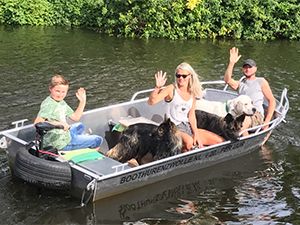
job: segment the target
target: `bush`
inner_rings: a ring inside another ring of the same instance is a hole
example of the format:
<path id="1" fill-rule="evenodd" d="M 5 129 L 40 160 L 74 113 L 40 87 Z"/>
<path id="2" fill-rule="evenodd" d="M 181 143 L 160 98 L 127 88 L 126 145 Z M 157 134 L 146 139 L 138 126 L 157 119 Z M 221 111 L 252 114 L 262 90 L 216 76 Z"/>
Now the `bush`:
<path id="1" fill-rule="evenodd" d="M 52 4 L 45 0 L 0 0 L 0 24 L 19 25 L 52 25 L 53 23 L 52 8 Z"/>
<path id="2" fill-rule="evenodd" d="M 0 23 L 4 24 L 21 25 L 60 25 L 89 27 L 111 35 L 137 38 L 159 38 L 178 39 L 221 38 L 267 40 L 268 39 L 292 39 L 299 40 L 300 36 L 300 6 L 297 0 L 232 0 L 228 1 L 216 0 L 115 0 L 111 1 L 107 0 L 0 0 Z"/>

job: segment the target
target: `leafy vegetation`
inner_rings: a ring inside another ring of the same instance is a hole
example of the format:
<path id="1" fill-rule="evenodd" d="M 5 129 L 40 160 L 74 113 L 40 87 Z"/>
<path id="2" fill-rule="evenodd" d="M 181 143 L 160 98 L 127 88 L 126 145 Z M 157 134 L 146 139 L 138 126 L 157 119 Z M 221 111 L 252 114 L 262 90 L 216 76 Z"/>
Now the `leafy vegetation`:
<path id="1" fill-rule="evenodd" d="M 0 24 L 17 25 L 34 25 L 51 26 L 55 25 L 64 26 L 74 26 L 94 28 L 100 32 L 118 36 L 146 38 L 191 39 L 208 38 L 254 39 L 256 40 L 279 39 L 289 39 L 300 40 L 300 5 L 297 0 L 232 0 L 228 1 L 222 0 L 106 0 L 0 0 Z"/>

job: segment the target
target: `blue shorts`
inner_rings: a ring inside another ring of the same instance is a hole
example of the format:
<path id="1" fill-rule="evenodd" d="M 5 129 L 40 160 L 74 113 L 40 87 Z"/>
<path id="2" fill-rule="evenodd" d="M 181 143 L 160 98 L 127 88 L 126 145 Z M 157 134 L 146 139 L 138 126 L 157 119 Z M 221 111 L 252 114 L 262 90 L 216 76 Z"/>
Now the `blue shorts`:
<path id="1" fill-rule="evenodd" d="M 85 148 L 95 148 L 99 147 L 102 143 L 103 142 L 103 138 L 102 137 L 97 135 L 93 135 L 83 134 L 83 133 L 85 129 L 84 125 L 81 123 L 76 123 L 72 125 L 71 124 L 70 130 L 71 138 L 71 142 L 61 150 L 63 150 L 69 151 L 67 150 L 73 150 Z"/>

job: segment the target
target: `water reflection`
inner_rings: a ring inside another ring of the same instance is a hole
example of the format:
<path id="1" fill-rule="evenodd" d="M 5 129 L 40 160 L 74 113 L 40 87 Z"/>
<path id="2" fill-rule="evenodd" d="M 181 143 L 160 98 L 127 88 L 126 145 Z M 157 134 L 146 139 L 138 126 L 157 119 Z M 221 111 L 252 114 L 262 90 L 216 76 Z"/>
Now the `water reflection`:
<path id="1" fill-rule="evenodd" d="M 236 197 L 237 197 L 240 206 L 238 211 L 236 214 L 240 221 L 254 221 L 258 223 L 261 223 L 267 220 L 269 225 L 271 220 L 277 221 L 291 215 L 293 211 L 288 205 L 285 198 L 280 198 L 279 194 L 283 189 L 283 183 L 280 178 L 284 171 L 282 165 L 278 163 L 271 165 L 270 167 L 265 170 L 260 172 L 258 176 L 249 178 L 244 181 L 242 185 L 236 188 L 235 189 L 237 193 Z"/>
<path id="2" fill-rule="evenodd" d="M 98 224 L 119 224 L 125 222 L 133 222 L 142 221 L 148 224 L 155 224 L 159 221 L 163 220 L 176 222 L 178 224 L 188 224 L 196 221 L 213 222 L 216 224 L 222 221 L 228 221 L 229 218 L 234 218 L 234 211 L 238 210 L 240 202 L 238 193 L 231 191 L 240 185 L 241 181 L 247 180 L 250 177 L 256 176 L 257 172 L 266 169 L 261 167 L 261 159 L 258 152 L 253 153 L 235 160 L 231 160 L 216 166 L 213 169 L 209 168 L 182 176 L 177 177 L 142 188 L 120 195 L 102 200 L 89 205 L 85 208 L 75 208 L 61 212 L 48 212 L 37 222 L 51 224 L 80 224 L 84 221 L 92 220 Z"/>

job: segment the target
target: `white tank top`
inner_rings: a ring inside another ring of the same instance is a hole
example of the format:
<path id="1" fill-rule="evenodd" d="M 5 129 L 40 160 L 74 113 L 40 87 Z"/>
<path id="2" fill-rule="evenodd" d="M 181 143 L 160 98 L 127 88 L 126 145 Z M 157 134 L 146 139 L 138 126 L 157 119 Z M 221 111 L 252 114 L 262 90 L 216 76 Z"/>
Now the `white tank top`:
<path id="1" fill-rule="evenodd" d="M 174 94 L 173 99 L 169 102 L 167 110 L 167 115 L 174 124 L 177 125 L 183 122 L 189 122 L 188 118 L 188 114 L 190 110 L 192 107 L 193 101 L 193 97 L 192 97 L 187 101 L 184 100 L 178 93 L 175 87 L 174 89 Z"/>

